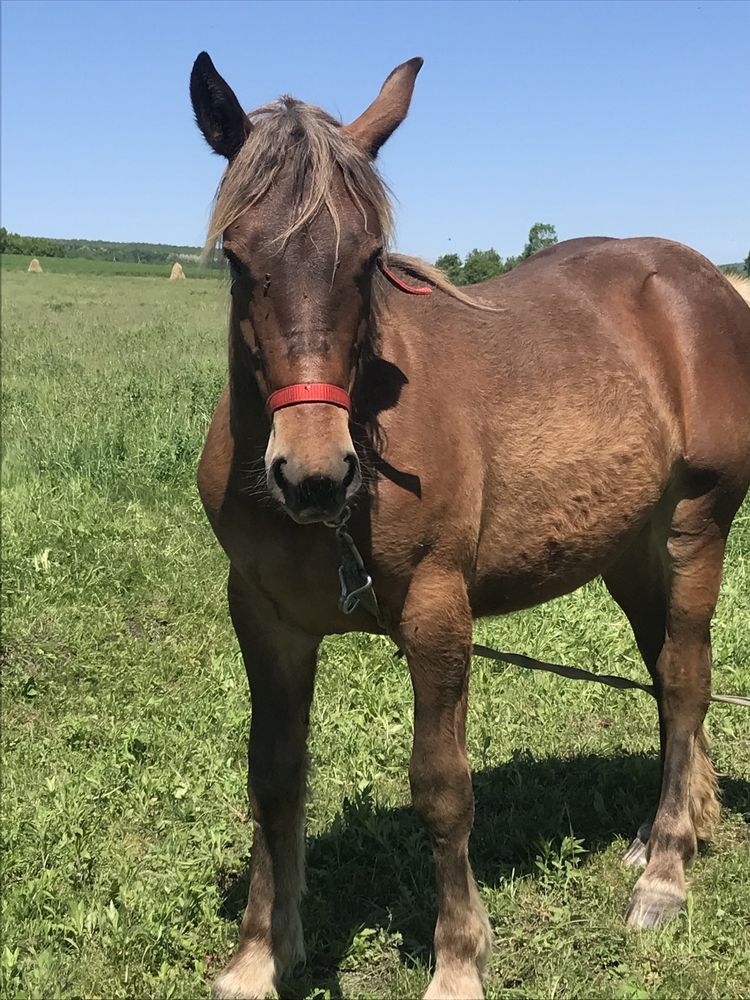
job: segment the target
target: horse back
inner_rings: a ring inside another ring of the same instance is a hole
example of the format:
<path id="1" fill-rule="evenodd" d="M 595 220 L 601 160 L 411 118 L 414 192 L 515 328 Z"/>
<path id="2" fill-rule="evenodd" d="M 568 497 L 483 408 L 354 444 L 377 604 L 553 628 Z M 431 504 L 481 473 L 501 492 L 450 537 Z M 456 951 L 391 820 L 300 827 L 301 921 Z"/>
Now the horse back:
<path id="1" fill-rule="evenodd" d="M 614 240 L 595 238 L 567 242 L 544 251 L 506 275 L 481 285 L 481 296 L 498 311 L 479 313 L 435 295 L 431 304 L 404 305 L 402 334 L 392 330 L 393 356 L 408 379 L 398 407 L 383 415 L 390 466 L 415 472 L 421 484 L 420 499 L 405 496 L 387 482 L 378 490 L 382 520 L 409 524 L 404 546 L 416 539 L 424 552 L 450 546 L 472 580 L 477 612 L 508 610 L 551 598 L 598 575 L 650 518 L 679 476 L 692 475 L 720 478 L 732 495 L 745 494 L 750 477 L 750 310 L 712 263 L 684 246 L 659 239 Z M 436 539 L 434 524 L 444 529 Z"/>
<path id="2" fill-rule="evenodd" d="M 698 252 L 675 242 L 656 238 L 615 239 L 592 237 L 566 241 L 538 253 L 508 275 L 487 284 L 481 294 L 508 311 L 498 331 L 502 340 L 504 326 L 514 327 L 508 345 L 517 352 L 534 351 L 533 341 L 539 337 L 557 377 L 558 392 L 577 393 L 567 377 L 584 382 L 601 370 L 606 379 L 623 372 L 632 374 L 641 391 L 636 394 L 656 406 L 674 427 L 674 447 L 687 464 L 745 465 L 750 447 L 750 307 L 716 267 Z M 535 376 L 544 383 L 548 366 L 541 358 Z M 582 366 L 581 349 L 589 356 Z"/>

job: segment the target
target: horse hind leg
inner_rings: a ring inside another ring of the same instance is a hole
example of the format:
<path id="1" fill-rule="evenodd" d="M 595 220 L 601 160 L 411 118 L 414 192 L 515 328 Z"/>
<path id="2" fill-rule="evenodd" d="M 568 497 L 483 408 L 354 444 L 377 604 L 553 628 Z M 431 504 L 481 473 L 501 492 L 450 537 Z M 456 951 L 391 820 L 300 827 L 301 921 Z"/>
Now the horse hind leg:
<path id="1" fill-rule="evenodd" d="M 608 588 L 628 616 L 642 654 L 655 683 L 659 713 L 662 766 L 662 794 L 653 825 L 643 824 L 623 860 L 630 864 L 646 864 L 646 870 L 636 886 L 628 911 L 628 924 L 634 927 L 654 927 L 678 911 L 686 899 L 684 865 L 696 854 L 697 840 L 708 838 L 719 813 L 716 777 L 707 755 L 707 741 L 703 725 L 710 692 L 711 654 L 709 628 L 719 589 L 725 537 L 713 517 L 713 498 L 709 495 L 681 500 L 674 509 L 670 523 L 661 529 L 656 525 L 648 526 L 636 544 L 604 578 Z"/>
<path id="2" fill-rule="evenodd" d="M 666 628 L 666 591 L 662 561 L 650 522 L 633 544 L 608 571 L 603 578 L 609 592 L 628 618 L 641 655 L 650 673 L 654 678 L 657 661 L 664 643 Z M 651 828 L 651 817 L 642 823 L 622 860 L 627 866 L 644 867 L 647 862 L 648 844 Z M 664 744 L 663 721 L 660 716 L 661 749 L 663 754 Z"/>
<path id="3" fill-rule="evenodd" d="M 706 757 L 703 722 L 709 701 L 711 666 L 710 625 L 719 590 L 724 550 L 724 537 L 713 517 L 711 496 L 684 499 L 677 503 L 664 545 L 667 595 L 666 634 L 654 671 L 662 732 L 662 784 L 659 804 L 649 838 L 647 867 L 634 888 L 626 919 L 632 928 L 654 928 L 680 910 L 687 898 L 684 865 L 696 855 L 698 835 L 707 833 L 705 827 L 718 810 L 713 773 Z"/>

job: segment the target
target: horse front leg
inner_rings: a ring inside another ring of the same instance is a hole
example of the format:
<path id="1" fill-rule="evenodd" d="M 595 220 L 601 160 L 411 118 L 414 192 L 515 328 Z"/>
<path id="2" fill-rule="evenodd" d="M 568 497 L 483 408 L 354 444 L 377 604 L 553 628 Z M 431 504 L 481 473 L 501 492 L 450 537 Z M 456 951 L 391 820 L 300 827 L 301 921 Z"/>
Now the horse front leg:
<path id="1" fill-rule="evenodd" d="M 274 607 L 255 591 L 251 592 L 233 569 L 228 588 L 230 610 L 248 675 L 252 705 L 248 758 L 248 788 L 254 830 L 249 898 L 241 926 L 239 948 L 214 983 L 213 998 L 262 998 L 277 990 L 284 971 L 305 958 L 299 906 L 304 884 L 304 805 L 306 786 L 306 749 L 319 639 L 282 625 Z"/>
<path id="2" fill-rule="evenodd" d="M 437 875 L 438 913 L 434 943 L 437 968 L 424 998 L 482 998 L 483 992 L 480 978 L 491 948 L 492 934 L 468 861 L 468 843 L 474 815 L 474 800 L 465 739 L 469 663 L 472 639 L 472 620 L 465 583 L 460 574 L 423 565 L 413 579 L 403 613 L 399 639 L 408 660 L 415 698 L 414 741 L 409 773 L 414 807 L 431 837 Z"/>

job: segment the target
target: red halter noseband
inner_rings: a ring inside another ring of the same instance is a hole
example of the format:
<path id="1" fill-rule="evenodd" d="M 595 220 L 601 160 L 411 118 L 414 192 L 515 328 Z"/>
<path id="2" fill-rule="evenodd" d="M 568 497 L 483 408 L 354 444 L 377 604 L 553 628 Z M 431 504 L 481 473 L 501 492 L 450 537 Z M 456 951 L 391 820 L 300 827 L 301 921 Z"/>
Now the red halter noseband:
<path id="1" fill-rule="evenodd" d="M 324 383 L 301 383 L 291 385 L 275 391 L 268 396 L 266 404 L 268 414 L 272 417 L 277 410 L 302 403 L 327 403 L 345 409 L 351 415 L 352 405 L 350 394 L 336 385 Z M 427 295 L 432 293 L 432 287 L 414 287 L 405 283 L 387 268 L 380 257 L 377 265 L 387 279 L 400 290 L 406 293 L 418 295 Z"/>
<path id="2" fill-rule="evenodd" d="M 294 384 L 275 391 L 269 395 L 266 404 L 269 416 L 273 415 L 275 411 L 287 407 L 304 403 L 327 403 L 345 409 L 350 413 L 352 408 L 351 399 L 349 393 L 335 385 L 324 383 L 305 383 L 301 384 Z"/>

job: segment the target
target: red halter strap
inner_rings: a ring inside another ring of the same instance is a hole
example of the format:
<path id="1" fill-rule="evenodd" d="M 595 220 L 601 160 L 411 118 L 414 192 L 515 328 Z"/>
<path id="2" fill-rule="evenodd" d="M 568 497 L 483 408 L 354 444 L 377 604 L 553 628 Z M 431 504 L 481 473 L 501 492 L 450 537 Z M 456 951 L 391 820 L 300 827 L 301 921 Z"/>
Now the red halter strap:
<path id="1" fill-rule="evenodd" d="M 433 289 L 429 286 L 415 287 L 409 285 L 404 282 L 387 267 L 381 258 L 378 258 L 378 267 L 387 279 L 396 287 L 405 293 L 417 295 L 427 295 L 432 294 Z"/>
<path id="2" fill-rule="evenodd" d="M 272 416 L 275 411 L 290 406 L 307 403 L 326 403 L 340 407 L 351 413 L 352 405 L 349 393 L 335 385 L 324 383 L 305 383 L 291 385 L 275 391 L 268 396 L 266 404 L 268 415 Z"/>

